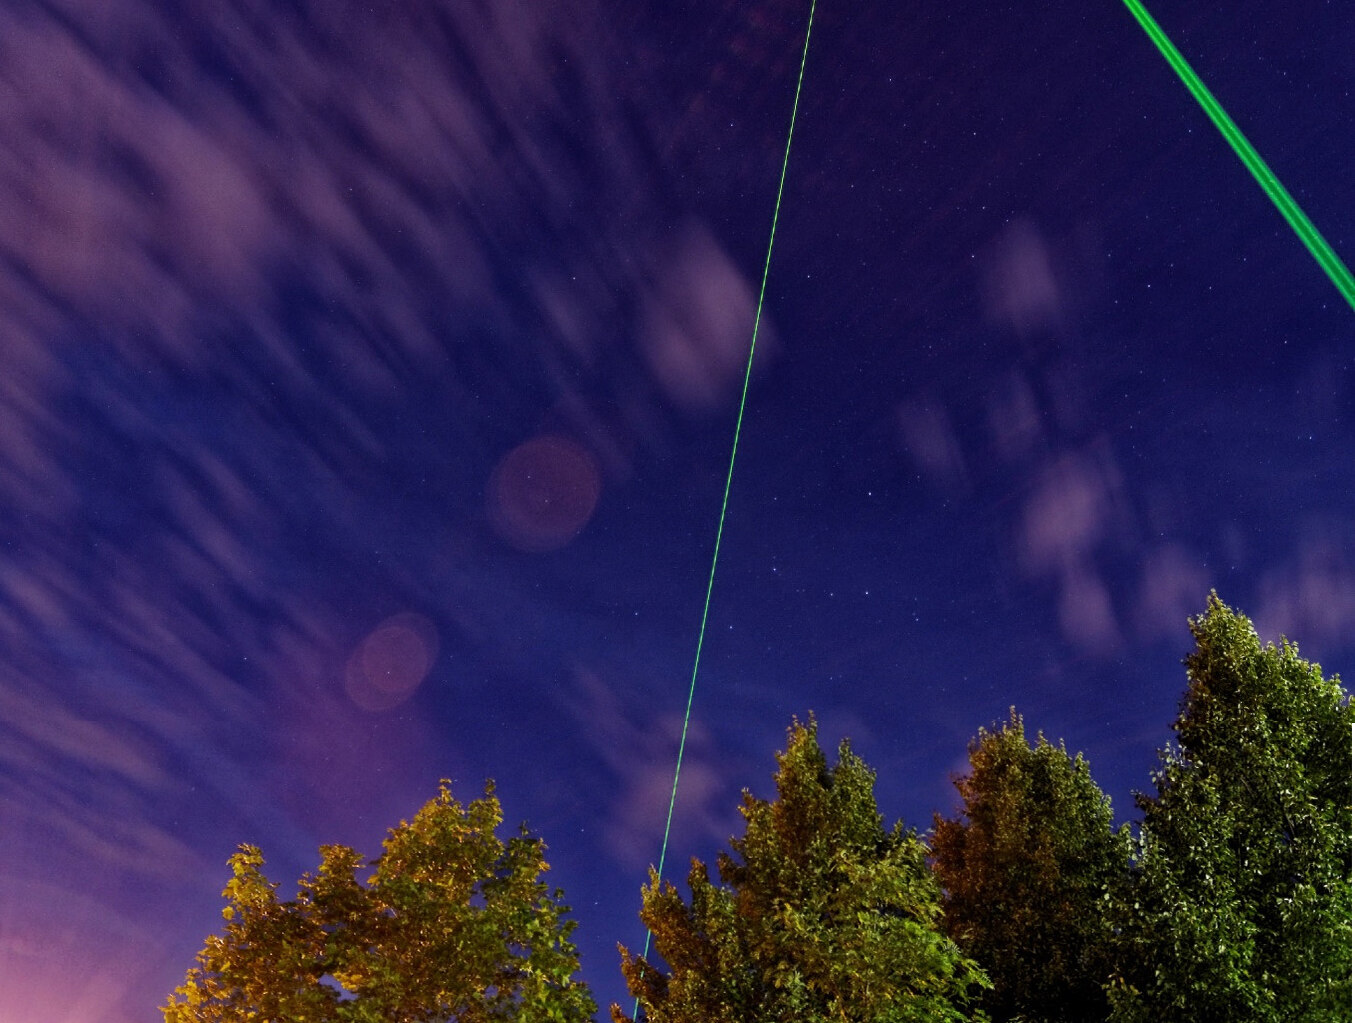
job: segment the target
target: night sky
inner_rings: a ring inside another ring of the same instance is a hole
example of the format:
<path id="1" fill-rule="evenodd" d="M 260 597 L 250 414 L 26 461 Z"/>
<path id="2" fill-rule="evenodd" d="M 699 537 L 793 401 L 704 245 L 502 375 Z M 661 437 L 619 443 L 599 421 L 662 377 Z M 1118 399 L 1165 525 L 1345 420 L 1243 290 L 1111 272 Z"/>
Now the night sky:
<path id="1" fill-rule="evenodd" d="M 526 819 L 574 910 L 584 974 L 601 1006 L 625 998 L 615 944 L 642 945 L 638 892 L 659 847 L 808 12 L 802 0 L 376 2 L 337 0 L 12 0 L 0 16 L 0 1023 L 149 1021 L 220 919 L 227 858 L 242 841 L 260 845 L 285 895 L 330 841 L 378 855 L 385 831 L 435 795 L 441 777 L 467 802 L 495 778 L 510 830 Z M 923 830 L 953 810 L 968 740 L 1016 706 L 1027 726 L 1086 755 L 1119 820 L 1132 820 L 1185 688 L 1186 621 L 1211 590 L 1336 673 L 1355 671 L 1355 316 L 1120 1 L 821 3 L 816 13 L 666 870 L 675 880 L 741 833 L 740 789 L 765 797 L 790 719 L 815 711 L 826 750 L 845 736 L 877 773 L 881 812 Z M 1154 0 L 1149 9 L 1347 265 L 1355 262 L 1355 10 L 1346 2 Z"/>

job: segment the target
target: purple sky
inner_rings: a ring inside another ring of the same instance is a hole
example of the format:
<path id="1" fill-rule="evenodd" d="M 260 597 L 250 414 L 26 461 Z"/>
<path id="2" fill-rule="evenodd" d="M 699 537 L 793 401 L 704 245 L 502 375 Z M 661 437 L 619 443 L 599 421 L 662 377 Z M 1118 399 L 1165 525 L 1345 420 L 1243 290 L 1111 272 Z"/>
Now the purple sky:
<path id="1" fill-rule="evenodd" d="M 493 776 L 510 826 L 527 819 L 576 913 L 584 974 L 602 1005 L 624 996 L 614 944 L 641 945 L 638 890 L 658 852 L 808 6 L 783 0 L 714 4 L 21 1 L 0 13 L 0 1023 L 118 1023 L 150 1019 L 219 918 L 227 858 L 239 842 L 259 844 L 287 894 L 329 841 L 377 854 L 384 831 L 435 795 L 440 777 L 467 801 Z M 1337 673 L 1355 656 L 1355 317 L 1121 4 L 825 4 L 815 23 L 668 860 L 674 879 L 739 833 L 738 791 L 764 795 L 791 716 L 816 712 L 825 748 L 846 735 L 878 773 L 881 811 L 921 830 L 951 810 L 969 738 L 1017 706 L 1028 726 L 1085 753 L 1122 821 L 1148 781 L 1185 684 L 1186 620 L 1211 590 Z M 1245 0 L 1215 9 L 1162 0 L 1149 8 L 1341 257 L 1355 257 L 1355 8 Z"/>

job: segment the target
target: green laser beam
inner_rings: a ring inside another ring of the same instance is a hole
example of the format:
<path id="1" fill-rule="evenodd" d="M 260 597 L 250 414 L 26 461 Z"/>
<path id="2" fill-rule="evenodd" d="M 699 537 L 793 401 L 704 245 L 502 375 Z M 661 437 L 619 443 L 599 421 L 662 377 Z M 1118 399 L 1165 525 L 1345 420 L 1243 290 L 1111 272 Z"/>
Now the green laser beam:
<path id="1" fill-rule="evenodd" d="M 1139 0 L 1123 0 L 1133 15 L 1211 119 L 1349 304 L 1355 311 L 1355 280 L 1350 271 L 1312 223 L 1250 143 L 1147 11 Z"/>
<path id="2" fill-rule="evenodd" d="M 662 878 L 681 769 L 704 638 L 706 631 L 713 588 L 746 403 L 769 273 L 772 254 L 783 194 L 817 0 L 811 0 L 811 4 L 775 205 L 765 258 L 732 446 L 692 671 L 686 708 L 657 873 Z M 642 957 L 647 957 L 653 933 L 647 929 Z M 637 996 L 632 1014 L 633 1019 L 638 1018 L 639 1000 Z"/>

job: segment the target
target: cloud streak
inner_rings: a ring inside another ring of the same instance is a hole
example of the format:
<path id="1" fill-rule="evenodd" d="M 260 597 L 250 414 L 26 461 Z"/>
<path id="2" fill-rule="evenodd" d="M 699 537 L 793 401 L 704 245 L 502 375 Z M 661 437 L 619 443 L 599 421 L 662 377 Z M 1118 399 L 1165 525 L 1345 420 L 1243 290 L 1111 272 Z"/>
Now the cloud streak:
<path id="1" fill-rule="evenodd" d="M 1017 534 L 1019 560 L 1026 573 L 1037 578 L 1053 578 L 1059 587 L 1058 616 L 1063 637 L 1083 651 L 1104 655 L 1119 647 L 1123 637 L 1111 596 L 1096 561 L 1097 551 L 1123 531 L 1125 516 L 1118 493 L 1121 480 L 1108 454 L 1102 452 L 1099 458 L 1087 453 L 1068 453 L 1043 468 L 1026 498 Z"/>
<path id="2" fill-rule="evenodd" d="M 0 9 L 0 328 L 7 360 L 0 387 L 0 712 L 15 728 L 0 758 L 0 804 L 34 839 L 4 838 L 8 873 L 40 885 L 70 886 L 91 861 L 105 870 L 88 885 L 114 914 L 140 885 L 175 899 L 185 878 L 219 866 L 223 834 L 278 833 L 297 843 L 390 787 L 428 747 L 417 694 L 448 623 L 432 621 L 440 591 L 475 592 L 477 557 L 457 561 L 453 583 L 436 578 L 441 549 L 489 549 L 484 507 L 460 498 L 489 488 L 495 462 L 541 431 L 543 396 L 584 487 L 566 522 L 527 521 L 528 549 L 555 549 L 580 530 L 632 449 L 610 438 L 655 439 L 667 418 L 727 402 L 736 350 L 752 332 L 751 284 L 707 227 L 667 223 L 643 135 L 598 50 L 597 13 L 589 4 L 418 5 L 218 3 L 92 5 L 63 0 Z M 132 1019 L 146 992 L 106 999 L 102 1020 Z M 92 976 L 93 945 L 65 967 Z"/>
<path id="3" fill-rule="evenodd" d="M 656 863 L 672 788 L 683 719 L 673 714 L 642 722 L 624 708 L 619 698 L 600 677 L 587 672 L 578 672 L 578 689 L 569 702 L 570 712 L 591 737 L 593 751 L 621 781 L 621 790 L 611 801 L 602 834 L 612 857 L 626 870 L 637 871 Z M 719 766 L 712 760 L 711 739 L 708 730 L 697 720 L 689 728 L 683 759 L 674 822 L 674 839 L 688 844 L 701 840 L 724 846 L 734 831 L 728 809 L 719 803 L 726 789 Z"/>

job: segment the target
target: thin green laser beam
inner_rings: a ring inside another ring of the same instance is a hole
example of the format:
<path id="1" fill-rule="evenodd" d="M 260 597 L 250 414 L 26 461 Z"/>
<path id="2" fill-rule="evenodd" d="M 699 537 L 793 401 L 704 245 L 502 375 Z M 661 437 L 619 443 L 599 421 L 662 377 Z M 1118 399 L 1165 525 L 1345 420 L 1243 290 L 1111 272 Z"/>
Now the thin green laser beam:
<path id="1" fill-rule="evenodd" d="M 1250 143 L 1147 11 L 1139 0 L 1124 0 L 1127 7 L 1211 119 L 1349 304 L 1355 311 L 1355 280 L 1350 271 L 1312 223 Z"/>
<path id="2" fill-rule="evenodd" d="M 691 677 L 689 691 L 657 873 L 662 879 L 692 706 L 726 516 L 760 324 L 774 243 L 786 178 L 817 0 L 812 0 L 808 20 L 785 150 L 764 264 L 730 457 Z M 642 957 L 647 957 L 653 933 L 647 929 Z M 632 1019 L 638 1019 L 639 1001 L 637 996 L 632 1014 Z"/>

